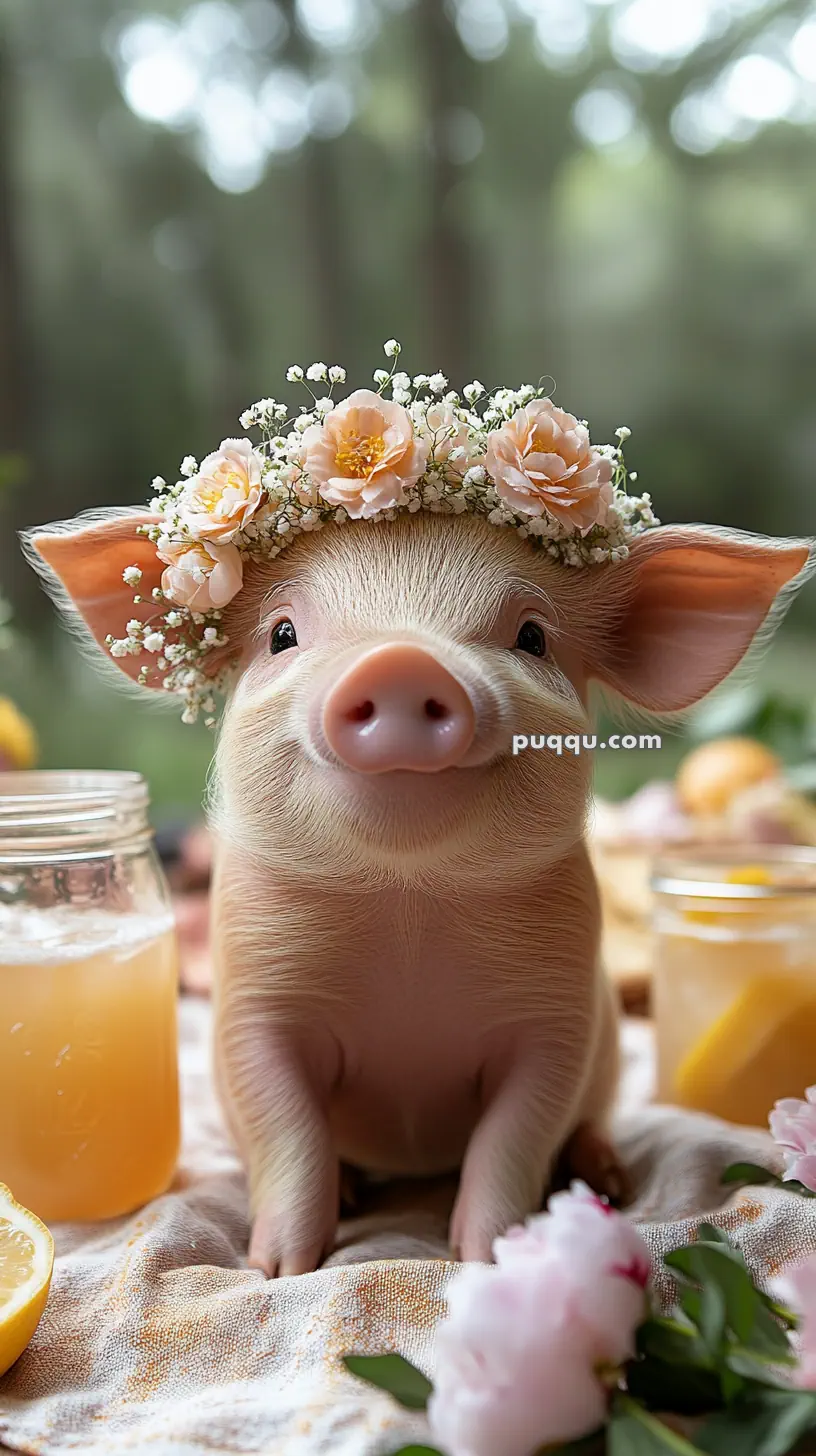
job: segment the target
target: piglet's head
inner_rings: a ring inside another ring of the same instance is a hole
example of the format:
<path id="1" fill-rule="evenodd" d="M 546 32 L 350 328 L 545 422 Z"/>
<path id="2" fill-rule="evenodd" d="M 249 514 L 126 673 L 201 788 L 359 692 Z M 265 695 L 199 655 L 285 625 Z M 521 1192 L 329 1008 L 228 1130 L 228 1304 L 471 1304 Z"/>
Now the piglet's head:
<path id="1" fill-rule="evenodd" d="M 311 875 L 316 882 L 387 879 L 398 882 L 509 882 L 565 854 L 581 837 L 588 803 L 591 754 L 511 753 L 513 736 L 586 734 L 588 689 L 593 679 L 640 708 L 659 715 L 678 713 L 699 700 L 735 668 L 761 630 L 776 619 L 812 562 L 808 545 L 698 527 L 654 528 L 635 540 L 627 560 L 593 567 L 567 567 L 518 536 L 478 518 L 422 514 L 386 522 L 357 522 L 302 536 L 273 562 L 247 564 L 243 588 L 224 612 L 224 631 L 240 654 L 218 741 L 212 810 L 220 835 L 280 875 Z M 134 558 L 132 533 L 120 517 L 90 534 L 32 535 L 31 546 L 56 574 L 98 641 L 121 599 L 121 614 L 132 614 L 132 594 L 121 584 L 121 568 Z M 150 543 L 141 540 L 148 572 Z"/>

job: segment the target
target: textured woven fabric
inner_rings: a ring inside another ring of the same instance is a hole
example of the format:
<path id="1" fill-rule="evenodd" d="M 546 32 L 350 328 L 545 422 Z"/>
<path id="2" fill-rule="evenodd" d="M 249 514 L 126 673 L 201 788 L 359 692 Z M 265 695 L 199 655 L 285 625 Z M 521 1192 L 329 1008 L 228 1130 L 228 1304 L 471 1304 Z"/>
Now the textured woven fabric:
<path id="1" fill-rule="evenodd" d="M 338 1249 L 324 1268 L 314 1274 L 272 1282 L 244 1266 L 248 1234 L 245 1182 L 221 1126 L 209 1079 L 209 1005 L 187 1000 L 182 1005 L 181 1053 L 185 1117 L 184 1154 L 173 1190 L 136 1214 L 109 1224 L 55 1227 L 57 1254 L 52 1291 L 43 1320 L 28 1351 L 0 1383 L 0 1443 L 21 1452 L 143 1453 L 149 1456 L 209 1456 L 215 1452 L 294 1456 L 379 1456 L 424 1433 L 423 1417 L 407 1413 L 345 1373 L 338 1360 L 343 1352 L 398 1350 L 432 1374 L 434 1329 L 444 1310 L 444 1288 L 455 1266 L 445 1260 L 445 1215 L 451 1189 L 441 1185 L 382 1190 L 379 1207 L 341 1226 Z M 625 1027 L 626 1071 L 617 1131 L 639 1195 L 634 1209 L 657 1256 L 688 1237 L 699 1217 L 722 1204 L 718 1174 L 735 1158 L 768 1159 L 770 1146 L 763 1134 L 728 1127 L 712 1119 L 648 1106 L 651 1048 L 647 1026 L 632 1022 Z M 736 1236 L 752 1265 L 763 1277 L 816 1248 L 816 1204 L 775 1192 L 754 1191 L 736 1195 L 714 1219 Z"/>

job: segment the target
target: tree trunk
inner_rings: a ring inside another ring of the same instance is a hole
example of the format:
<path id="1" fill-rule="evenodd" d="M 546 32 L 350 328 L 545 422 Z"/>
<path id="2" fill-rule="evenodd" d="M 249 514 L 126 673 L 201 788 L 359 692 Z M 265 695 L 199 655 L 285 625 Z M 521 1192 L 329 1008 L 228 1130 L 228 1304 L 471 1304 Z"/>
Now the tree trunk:
<path id="1" fill-rule="evenodd" d="M 455 203 L 454 191 L 461 178 L 461 167 L 451 159 L 449 141 L 450 112 L 454 107 L 467 107 L 473 64 L 462 48 L 440 0 L 419 0 L 416 11 L 420 52 L 420 64 L 425 86 L 429 164 L 428 229 L 422 269 L 427 280 L 427 304 L 429 312 L 430 367 L 442 369 L 460 388 L 472 366 L 473 262 L 466 223 Z"/>

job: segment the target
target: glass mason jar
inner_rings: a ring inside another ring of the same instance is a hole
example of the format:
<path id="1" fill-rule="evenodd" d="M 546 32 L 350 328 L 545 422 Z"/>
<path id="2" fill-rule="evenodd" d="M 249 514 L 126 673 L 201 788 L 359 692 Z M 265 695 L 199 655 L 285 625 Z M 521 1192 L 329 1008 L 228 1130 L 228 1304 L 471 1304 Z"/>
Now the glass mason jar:
<path id="1" fill-rule="evenodd" d="M 126 1213 L 167 1189 L 179 1154 L 179 1112 L 176 1033 L 177 947 L 168 889 L 151 839 L 147 786 L 139 774 L 110 772 L 23 772 L 0 774 L 0 1177 L 17 1199 L 47 1221 L 104 1219 Z"/>
<path id="2" fill-rule="evenodd" d="M 802 1097 L 805 1087 L 816 1082 L 816 848 L 762 847 L 750 861 L 733 847 L 675 854 L 658 861 L 653 875 L 655 944 L 655 1009 L 659 1099 L 712 1113 L 736 1123 L 764 1126 L 773 1103 L 780 1097 Z"/>

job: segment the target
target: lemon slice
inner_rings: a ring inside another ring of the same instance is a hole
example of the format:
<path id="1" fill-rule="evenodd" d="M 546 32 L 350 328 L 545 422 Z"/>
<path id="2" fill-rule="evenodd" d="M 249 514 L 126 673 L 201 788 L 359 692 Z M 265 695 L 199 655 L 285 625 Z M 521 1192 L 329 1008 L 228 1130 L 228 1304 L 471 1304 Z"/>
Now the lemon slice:
<path id="1" fill-rule="evenodd" d="M 808 976 L 776 974 L 754 978 L 730 1007 L 695 1044 L 680 1065 L 674 1079 L 677 1099 L 685 1106 L 709 1112 L 741 1125 L 764 1126 L 774 1101 L 783 1096 L 801 1096 L 802 1088 L 812 1082 L 816 1063 L 816 988 Z"/>
<path id="2" fill-rule="evenodd" d="M 6 1372 L 29 1344 L 44 1310 L 50 1286 L 54 1254 L 53 1240 L 47 1228 L 38 1218 L 16 1202 L 5 1185 L 0 1184 L 0 1377 Z"/>

